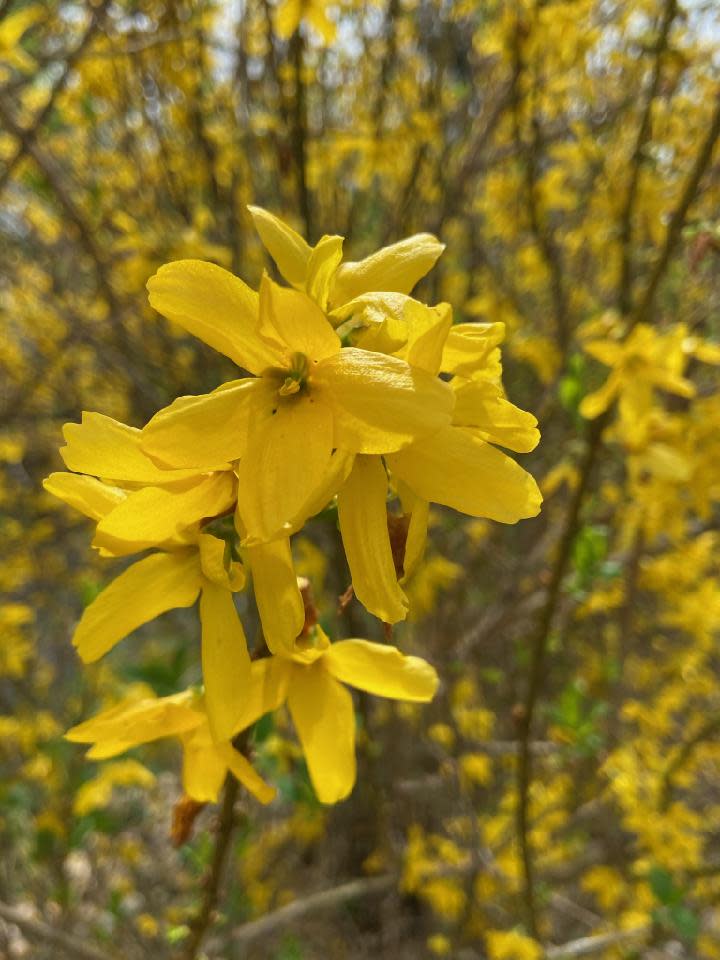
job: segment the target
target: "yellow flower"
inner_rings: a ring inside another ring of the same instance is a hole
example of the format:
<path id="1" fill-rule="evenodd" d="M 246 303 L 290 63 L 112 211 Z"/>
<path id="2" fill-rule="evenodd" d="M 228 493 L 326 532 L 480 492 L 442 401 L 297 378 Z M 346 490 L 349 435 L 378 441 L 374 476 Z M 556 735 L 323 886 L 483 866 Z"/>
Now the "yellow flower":
<path id="1" fill-rule="evenodd" d="M 229 740 L 217 741 L 212 737 L 203 699 L 198 693 L 189 690 L 182 693 L 162 698 L 152 697 L 126 700 L 69 730 L 65 736 L 69 741 L 93 744 L 86 756 L 96 760 L 114 757 L 142 744 L 170 736 L 179 736 L 183 749 L 183 787 L 186 794 L 199 802 L 214 802 L 229 770 L 261 803 L 268 803 L 276 792 L 262 780 L 245 757 L 233 748 Z"/>
<path id="2" fill-rule="evenodd" d="M 490 931 L 487 936 L 488 957 L 492 960 L 540 960 L 543 953 L 541 946 L 533 939 L 517 931 Z"/>
<path id="3" fill-rule="evenodd" d="M 73 810 L 76 815 L 83 816 L 95 810 L 107 806 L 110 800 L 113 787 L 117 785 L 124 786 L 134 785 L 144 787 L 152 786 L 156 778 L 146 767 L 134 760 L 129 759 L 103 766 L 97 776 L 86 782 L 78 789 L 73 802 Z"/>
<path id="4" fill-rule="evenodd" d="M 22 37 L 32 26 L 43 21 L 47 15 L 45 11 L 40 4 L 34 4 L 23 8 L 3 17 L 0 27 L 0 76 L 4 76 L 8 72 L 10 67 L 24 71 L 31 71 L 35 69 L 36 65 L 33 59 L 21 46 Z"/>
<path id="5" fill-rule="evenodd" d="M 197 261 L 183 261 L 166 265 L 148 282 L 152 306 L 258 376 L 229 383 L 205 396 L 181 398 L 153 418 L 143 432 L 143 449 L 150 457 L 169 466 L 203 469 L 239 459 L 238 511 L 247 543 L 266 541 L 291 530 L 328 501 L 347 474 L 353 453 L 382 453 L 396 450 L 450 422 L 454 395 L 447 384 L 397 358 L 342 345 L 339 337 L 317 304 L 303 292 L 281 287 L 264 277 L 259 298 L 237 278 L 214 265 Z"/>
<path id="6" fill-rule="evenodd" d="M 687 398 L 695 396 L 695 386 L 682 376 L 687 357 L 683 349 L 683 338 L 675 333 L 661 334 L 646 324 L 638 324 L 623 343 L 612 339 L 589 340 L 584 345 L 584 350 L 612 370 L 605 382 L 598 390 L 584 397 L 579 409 L 582 416 L 588 419 L 596 419 L 618 398 L 620 419 L 630 437 L 637 435 L 638 427 L 650 413 L 655 389 L 659 389 Z"/>
<path id="7" fill-rule="evenodd" d="M 282 0 L 277 10 L 276 21 L 276 31 L 278 36 L 284 39 L 290 38 L 298 28 L 302 20 L 309 23 L 320 37 L 325 45 L 332 43 L 336 34 L 336 25 L 327 17 L 326 8 L 329 4 L 329 0 Z"/>
<path id="8" fill-rule="evenodd" d="M 505 400 L 500 387 L 481 375 L 500 330 L 481 329 L 477 338 L 471 330 L 463 330 L 451 340 L 443 311 L 438 311 L 407 330 L 404 349 L 416 367 L 434 376 L 440 371 L 455 374 L 451 386 L 456 399 L 451 422 L 395 452 L 381 456 L 356 456 L 350 475 L 338 492 L 339 525 L 356 595 L 369 611 L 389 624 L 405 618 L 409 604 L 397 578 L 397 564 L 390 541 L 386 513 L 388 470 L 410 520 L 403 570 L 406 577 L 424 548 L 429 502 L 440 503 L 472 516 L 510 523 L 538 514 L 542 498 L 533 477 L 490 443 L 496 443 L 519 452 L 531 451 L 539 440 L 536 418 Z"/>
<path id="9" fill-rule="evenodd" d="M 334 803 L 349 795 L 355 781 L 355 720 L 352 699 L 344 683 L 378 696 L 414 702 L 428 702 L 433 698 L 438 682 L 435 670 L 421 658 L 403 655 L 397 648 L 358 639 L 350 639 L 332 643 L 317 625 L 303 641 L 299 641 L 293 657 L 278 656 L 253 662 L 251 669 L 251 688 L 239 726 L 249 727 L 264 714 L 286 701 L 304 753 L 315 792 L 322 803 Z"/>
<path id="10" fill-rule="evenodd" d="M 337 309 L 353 300 L 352 313 L 356 313 L 359 305 L 357 298 L 374 291 L 384 291 L 374 295 L 387 298 L 389 293 L 409 294 L 418 281 L 428 273 L 444 250 L 444 246 L 433 235 L 424 233 L 411 236 L 375 252 L 361 261 L 341 263 L 343 237 L 324 235 L 314 248 L 279 218 L 259 207 L 248 206 L 250 213 L 263 244 L 274 260 L 283 278 L 292 286 L 307 293 L 322 309 L 331 308 L 333 320 L 340 322 L 345 315 Z"/>
<path id="11" fill-rule="evenodd" d="M 98 414 L 85 415 L 82 425 L 68 424 L 65 429 L 68 445 L 61 451 L 68 465 L 140 488 L 129 491 L 86 474 L 54 473 L 43 482 L 46 490 L 98 522 L 94 543 L 106 556 L 121 556 L 151 547 L 162 549 L 132 564 L 98 595 L 83 613 L 72 640 L 84 662 L 95 662 L 132 631 L 170 609 L 192 606 L 200 596 L 200 615 L 202 627 L 202 665 L 212 731 L 220 739 L 228 737 L 238 712 L 238 700 L 249 682 L 249 657 L 245 635 L 231 595 L 245 585 L 243 565 L 233 560 L 225 540 L 202 531 L 200 519 L 232 508 L 234 501 L 232 473 L 205 474 L 193 482 L 187 471 L 160 471 L 139 451 L 139 432 Z M 139 485 L 157 482 L 157 474 L 170 485 L 164 487 Z M 258 583 L 262 585 L 263 557 L 258 557 Z"/>

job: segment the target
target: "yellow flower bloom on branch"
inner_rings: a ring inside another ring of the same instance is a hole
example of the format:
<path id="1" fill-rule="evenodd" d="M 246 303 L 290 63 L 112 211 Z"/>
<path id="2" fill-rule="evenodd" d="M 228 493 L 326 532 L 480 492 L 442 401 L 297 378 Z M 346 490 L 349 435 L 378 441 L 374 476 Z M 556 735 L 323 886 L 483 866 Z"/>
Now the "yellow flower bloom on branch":
<path id="1" fill-rule="evenodd" d="M 417 234 L 383 248 L 360 261 L 342 261 L 343 237 L 324 235 L 315 247 L 311 247 L 299 234 L 277 217 L 260 207 L 248 206 L 255 227 L 266 249 L 271 255 L 284 279 L 294 288 L 307 293 L 323 310 L 330 308 L 334 319 L 343 319 L 338 308 L 367 294 L 378 291 L 406 295 L 433 268 L 445 247 L 430 233 Z"/>
<path id="2" fill-rule="evenodd" d="M 452 390 L 439 379 L 394 357 L 343 345 L 319 306 L 303 292 L 281 287 L 263 277 L 257 313 L 242 281 L 218 267 L 194 260 L 165 265 L 149 282 L 150 298 L 154 307 L 258 375 L 228 384 L 205 396 L 181 398 L 153 418 L 143 432 L 143 450 L 154 460 L 172 467 L 208 468 L 218 462 L 239 460 L 238 510 L 248 542 L 263 542 L 290 530 L 308 515 L 320 496 L 319 510 L 335 492 L 328 480 L 343 473 L 334 462 L 338 450 L 353 453 L 382 453 L 396 450 L 450 422 L 453 403 Z"/>
<path id="3" fill-rule="evenodd" d="M 605 383 L 596 391 L 584 397 L 579 409 L 582 416 L 593 420 L 607 410 L 614 401 L 618 400 L 620 421 L 623 432 L 629 439 L 635 438 L 652 408 L 655 390 L 659 389 L 688 399 L 695 395 L 695 386 L 682 375 L 687 359 L 682 347 L 682 340 L 673 334 L 661 334 L 647 324 L 638 324 L 624 342 L 608 339 L 587 340 L 583 350 L 612 370 Z"/>
<path id="4" fill-rule="evenodd" d="M 202 531 L 197 518 L 190 527 L 180 528 L 179 512 L 189 507 L 185 491 L 173 493 L 161 488 L 145 487 L 129 492 L 84 474 L 54 473 L 43 482 L 46 489 L 99 523 L 94 543 L 107 555 L 118 556 L 155 546 L 163 549 L 133 563 L 103 590 L 84 611 L 72 640 L 85 663 L 97 661 L 132 631 L 174 608 L 192 606 L 200 596 L 200 615 L 202 627 L 202 663 L 212 730 L 218 738 L 226 737 L 234 725 L 239 699 L 248 684 L 250 661 L 244 632 L 231 595 L 246 584 L 242 565 L 232 559 L 225 540 Z M 151 510 L 146 521 L 137 503 L 138 495 L 148 492 L 155 516 Z M 120 511 L 123 515 L 116 529 L 107 525 Z M 68 455 L 68 461 L 88 467 L 88 461 Z M 111 466 L 115 477 L 122 469 L 117 459 Z M 206 499 L 200 512 L 214 513 Z M 165 511 L 160 511 L 158 496 L 164 498 Z M 122 538 L 125 530 L 130 540 Z"/>
<path id="5" fill-rule="evenodd" d="M 418 367 L 435 376 L 440 371 L 456 374 L 450 384 L 456 398 L 451 423 L 394 453 L 383 456 L 357 456 L 349 476 L 338 492 L 339 524 L 356 595 L 369 611 L 390 624 L 406 618 L 408 603 L 397 577 L 398 559 L 390 541 L 386 507 L 389 473 L 410 518 L 403 573 L 407 576 L 424 543 L 429 502 L 443 504 L 469 515 L 510 523 L 538 514 L 542 498 L 533 477 L 491 443 L 496 443 L 519 452 L 532 451 L 539 439 L 536 418 L 507 401 L 501 388 L 493 380 L 482 378 L 483 364 L 488 362 L 500 331 L 484 329 L 476 337 L 473 331 L 463 329 L 451 341 L 443 312 L 437 312 L 406 331 L 404 349 Z"/>
<path id="6" fill-rule="evenodd" d="M 397 648 L 358 639 L 338 641 L 332 644 L 319 626 L 315 626 L 297 646 L 292 657 L 281 656 L 255 661 L 251 667 L 251 690 L 240 725 L 248 728 L 261 716 L 286 701 L 305 755 L 311 780 L 318 798 L 324 803 L 334 803 L 349 795 L 355 781 L 355 719 L 351 695 L 344 687 L 345 683 L 378 696 L 413 702 L 428 702 L 433 698 L 439 681 L 434 669 L 425 661 L 413 656 L 404 656 Z"/>
<path id="7" fill-rule="evenodd" d="M 233 747 L 229 738 L 219 741 L 212 737 L 203 698 L 197 692 L 189 691 L 162 698 L 152 697 L 126 700 L 69 730 L 65 736 L 69 741 L 92 744 L 87 758 L 98 760 L 117 756 L 137 746 L 170 736 L 179 737 L 183 750 L 183 786 L 186 794 L 198 802 L 214 802 L 229 771 L 262 803 L 268 803 L 276 792 L 263 781 L 246 758 Z"/>

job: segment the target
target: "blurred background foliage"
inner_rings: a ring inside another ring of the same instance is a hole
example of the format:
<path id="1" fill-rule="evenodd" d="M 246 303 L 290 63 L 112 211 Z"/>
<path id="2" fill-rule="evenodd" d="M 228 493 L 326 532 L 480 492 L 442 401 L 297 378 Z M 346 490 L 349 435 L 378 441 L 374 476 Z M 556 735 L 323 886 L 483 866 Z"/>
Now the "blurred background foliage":
<path id="1" fill-rule="evenodd" d="M 720 958 L 720 746 L 718 512 L 720 493 L 720 259 L 720 17 L 716 4 L 674 0 L 338 0 L 99 0 L 0 0 L 0 765 L 0 956 L 11 957 L 185 957 L 212 858 L 216 809 L 202 811 L 186 844 L 173 847 L 169 824 L 180 793 L 175 748 L 161 743 L 114 762 L 92 764 L 61 737 L 66 728 L 141 684 L 167 695 L 198 679 L 194 613 L 172 613 L 83 674 L 68 640 L 80 612 L 111 576 L 87 551 L 89 527 L 41 491 L 41 478 L 59 468 L 60 425 L 90 408 L 138 426 L 177 395 L 207 391 L 232 374 L 231 364 L 152 313 L 143 286 L 162 262 L 187 256 L 213 260 L 256 284 L 267 263 L 244 207 L 256 202 L 290 221 L 314 243 L 322 233 L 342 233 L 354 258 L 415 231 L 434 231 L 448 247 L 420 294 L 453 304 L 456 319 L 505 322 L 504 381 L 510 399 L 538 415 L 544 440 L 526 463 L 547 498 L 540 518 L 508 528 L 435 510 L 429 553 L 410 587 L 413 622 L 396 630 L 399 643 L 430 658 L 444 679 L 441 693 L 429 709 L 357 699 L 360 777 L 352 798 L 333 809 L 318 806 L 283 718 L 264 721 L 254 736 L 257 762 L 282 789 L 269 811 L 244 803 L 219 909 L 202 949 L 211 958 L 548 958 Z M 348 577 L 331 514 L 293 543 L 300 572 L 310 578 L 336 636 L 383 636 L 355 603 L 335 614 Z"/>

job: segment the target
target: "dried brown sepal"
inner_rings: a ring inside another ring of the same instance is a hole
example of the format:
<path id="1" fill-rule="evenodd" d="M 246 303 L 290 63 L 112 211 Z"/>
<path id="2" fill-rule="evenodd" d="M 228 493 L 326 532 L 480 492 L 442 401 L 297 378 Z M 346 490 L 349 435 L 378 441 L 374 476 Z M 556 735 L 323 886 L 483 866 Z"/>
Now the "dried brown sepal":
<path id="1" fill-rule="evenodd" d="M 409 515 L 395 515 L 388 512 L 387 517 L 387 523 L 392 555 L 397 578 L 400 579 L 404 576 L 404 563 L 407 540 L 411 516 Z"/>
<path id="2" fill-rule="evenodd" d="M 171 841 L 174 847 L 178 848 L 185 844 L 191 837 L 195 820 L 207 803 L 197 801 L 184 794 L 175 804 L 173 808 L 172 821 L 170 832 Z"/>
<path id="3" fill-rule="evenodd" d="M 300 636 L 305 637 L 318 622 L 318 615 L 310 582 L 306 577 L 298 577 L 297 582 L 302 598 L 304 607 L 305 617 L 303 628 Z"/>

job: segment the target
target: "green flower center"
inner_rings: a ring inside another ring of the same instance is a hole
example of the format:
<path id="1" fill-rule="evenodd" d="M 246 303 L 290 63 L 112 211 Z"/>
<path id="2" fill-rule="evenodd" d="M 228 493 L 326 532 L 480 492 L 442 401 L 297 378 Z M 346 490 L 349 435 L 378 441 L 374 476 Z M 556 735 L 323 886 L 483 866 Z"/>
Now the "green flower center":
<path id="1" fill-rule="evenodd" d="M 307 357 L 303 354 L 299 353 L 295 353 L 291 356 L 289 369 L 283 371 L 284 379 L 278 391 L 280 397 L 287 397 L 295 395 L 303 391 L 307 388 L 308 381 L 309 363 Z"/>

